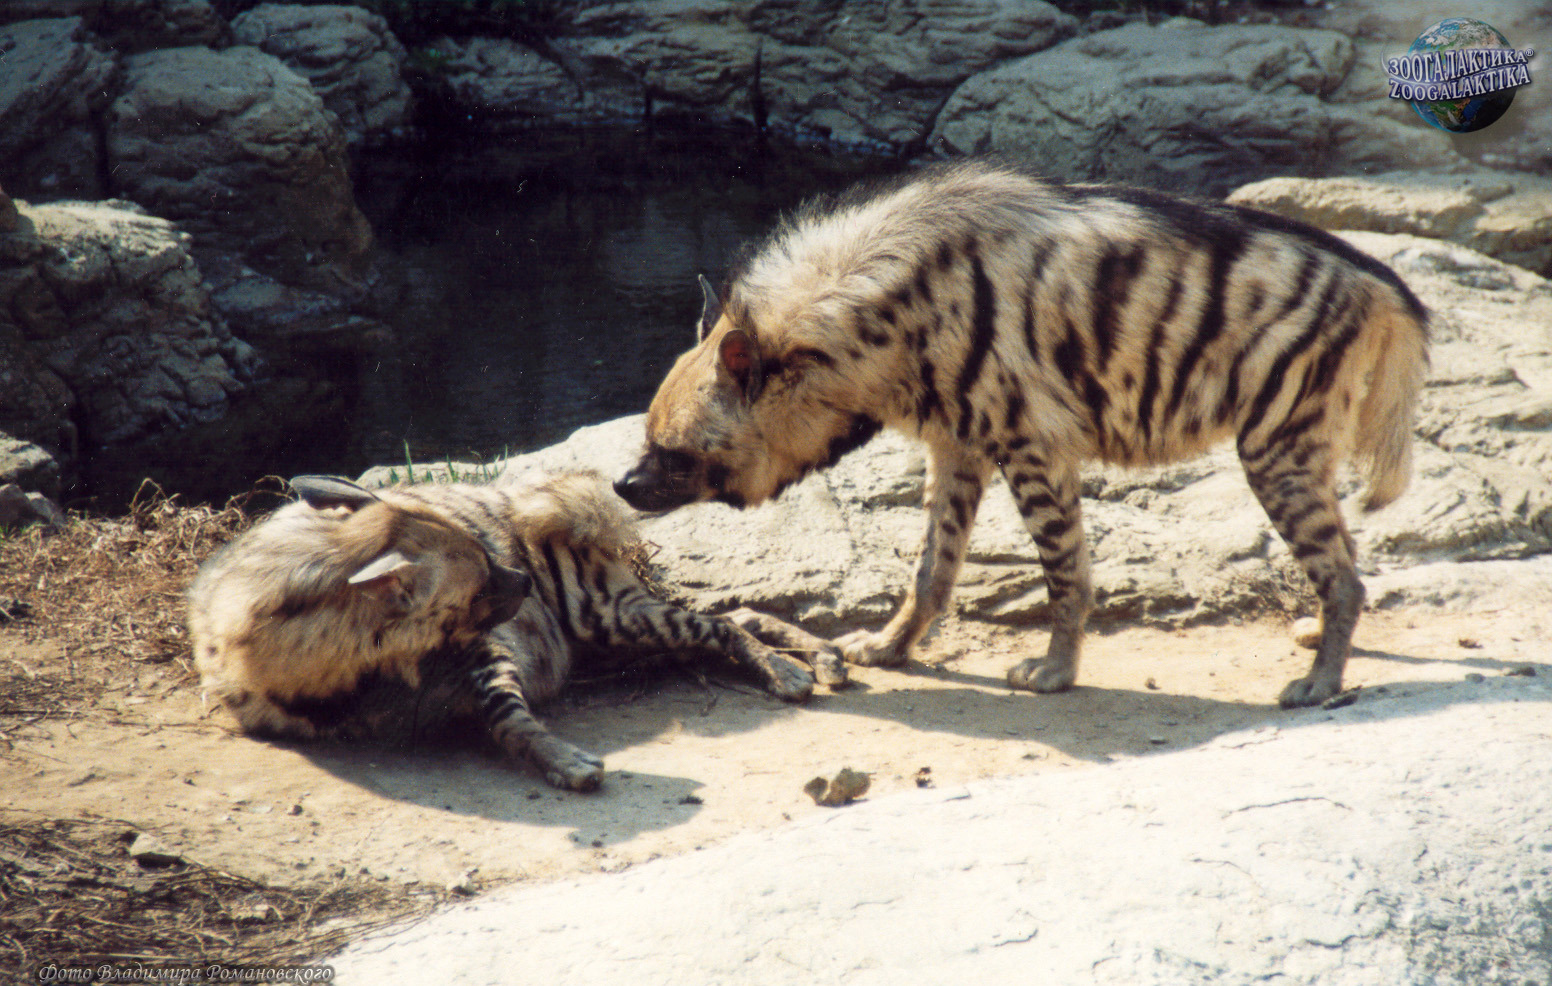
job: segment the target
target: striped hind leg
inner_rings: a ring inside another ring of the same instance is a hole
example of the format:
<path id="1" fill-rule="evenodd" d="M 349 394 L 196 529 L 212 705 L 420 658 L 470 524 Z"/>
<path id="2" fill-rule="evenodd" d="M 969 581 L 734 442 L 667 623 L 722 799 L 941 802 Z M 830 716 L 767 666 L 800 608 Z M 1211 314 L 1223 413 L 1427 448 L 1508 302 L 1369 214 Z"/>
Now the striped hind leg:
<path id="1" fill-rule="evenodd" d="M 523 668 L 545 663 L 540 656 L 524 652 L 516 634 L 506 632 L 508 624 L 499 627 L 484 639 L 474 644 L 469 675 L 480 711 L 494 740 L 509 756 L 531 760 L 554 787 L 578 791 L 592 791 L 599 787 L 604 772 L 601 759 L 553 735 L 532 713 L 523 674 Z"/>
<path id="2" fill-rule="evenodd" d="M 1295 436 L 1258 450 L 1248 450 L 1242 441 L 1240 453 L 1250 485 L 1274 525 L 1313 584 L 1321 603 L 1322 631 L 1310 674 L 1289 683 L 1280 694 L 1279 703 L 1284 708 L 1317 705 L 1341 691 L 1342 676 L 1365 595 L 1356 567 L 1354 544 L 1341 515 L 1332 479 L 1334 465 L 1330 445 L 1308 436 Z"/>
<path id="3" fill-rule="evenodd" d="M 1046 658 L 1028 659 L 1008 669 L 1009 685 L 1039 692 L 1060 692 L 1075 683 L 1087 617 L 1093 604 L 1089 551 L 1082 526 L 1079 476 L 1074 464 L 1049 465 L 1037 456 L 1027 456 L 1004 467 L 1003 471 L 1027 528 L 1035 541 L 1046 579 L 1052 626 Z"/>

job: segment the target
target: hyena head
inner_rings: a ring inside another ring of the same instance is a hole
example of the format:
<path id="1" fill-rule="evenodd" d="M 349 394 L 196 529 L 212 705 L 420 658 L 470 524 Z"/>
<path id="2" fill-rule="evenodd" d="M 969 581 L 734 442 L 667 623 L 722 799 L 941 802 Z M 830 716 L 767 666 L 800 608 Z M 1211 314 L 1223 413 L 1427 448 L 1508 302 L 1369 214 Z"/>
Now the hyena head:
<path id="1" fill-rule="evenodd" d="M 497 563 L 471 533 L 429 507 L 384 502 L 369 491 L 345 481 L 326 477 L 297 477 L 291 484 L 311 508 L 349 512 L 331 537 L 332 547 L 348 560 L 347 589 L 376 601 L 386 625 L 402 630 L 439 633 L 443 643 L 465 643 L 514 617 L 533 586 L 530 574 Z"/>
<path id="2" fill-rule="evenodd" d="M 834 371 L 844 356 L 828 350 L 834 346 L 817 307 L 786 308 L 752 304 L 735 283 L 725 304 L 702 277 L 705 306 L 699 323 L 699 344 L 679 357 L 650 404 L 646 426 L 646 450 L 635 466 L 615 484 L 615 490 L 631 507 L 656 513 L 711 499 L 741 508 L 767 501 L 815 468 L 823 468 L 871 438 L 881 428 L 876 412 L 851 407 L 859 388 Z"/>

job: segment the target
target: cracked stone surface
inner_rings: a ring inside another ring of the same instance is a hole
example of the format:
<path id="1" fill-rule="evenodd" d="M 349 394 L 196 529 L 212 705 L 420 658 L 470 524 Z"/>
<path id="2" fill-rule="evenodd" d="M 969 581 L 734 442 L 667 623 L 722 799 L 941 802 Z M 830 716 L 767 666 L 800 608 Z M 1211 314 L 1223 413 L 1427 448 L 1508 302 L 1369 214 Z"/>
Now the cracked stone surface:
<path id="1" fill-rule="evenodd" d="M 1552 758 L 1546 757 L 1552 681 L 1507 677 L 1472 683 L 1399 685 L 1338 711 L 1303 711 L 1279 726 L 1225 735 L 1200 749 L 1144 757 L 1079 771 L 1010 778 L 886 797 L 622 873 L 508 890 L 358 943 L 330 959 L 343 983 L 386 981 L 407 969 L 435 967 L 444 980 L 465 983 L 763 983 L 1036 982 L 1128 985 L 1273 983 L 1289 986 L 1480 986 L 1543 983 L 1552 975 Z"/>

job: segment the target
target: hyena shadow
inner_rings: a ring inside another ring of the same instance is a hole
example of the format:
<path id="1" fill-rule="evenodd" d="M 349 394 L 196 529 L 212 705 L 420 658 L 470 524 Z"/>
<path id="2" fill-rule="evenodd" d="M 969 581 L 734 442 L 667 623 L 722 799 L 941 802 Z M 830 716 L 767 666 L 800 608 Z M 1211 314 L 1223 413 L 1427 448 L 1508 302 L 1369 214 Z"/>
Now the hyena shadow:
<path id="1" fill-rule="evenodd" d="M 294 752 L 345 785 L 396 802 L 487 821 L 547 826 L 598 834 L 605 845 L 628 841 L 638 835 L 682 825 L 700 813 L 709 770 L 689 752 L 673 772 L 642 770 L 627 764 L 607 773 L 601 791 L 587 796 L 553 787 L 535 766 L 506 756 L 477 718 L 451 718 L 432 712 L 419 724 L 371 722 L 372 739 L 347 736 L 302 741 L 273 736 L 259 740 Z M 608 761 L 623 750 L 655 744 L 686 726 L 696 734 L 738 743 L 739 736 L 789 712 L 792 707 L 762 690 L 756 674 L 730 664 L 705 671 L 687 668 L 670 655 L 642 658 L 577 681 L 545 708 L 547 727 L 561 739 L 583 745 Z M 377 698 L 386 707 L 402 709 L 404 703 Z"/>
<path id="2" fill-rule="evenodd" d="M 1081 685 L 1060 693 L 1034 695 L 1010 689 L 1003 675 L 911 661 L 872 690 L 861 684 L 827 699 L 829 713 L 892 722 L 916 732 L 1027 746 L 1025 758 L 1038 761 L 1049 755 L 1090 763 L 1205 746 L 1226 735 L 1270 727 L 1281 731 L 1328 724 L 1332 710 L 1358 704 L 1369 718 L 1403 717 L 1431 711 L 1435 703 L 1455 704 L 1514 700 L 1513 689 L 1481 688 L 1480 683 L 1421 679 L 1355 687 L 1317 708 L 1286 710 L 1271 700 L 1234 699 L 1152 688 Z M 1525 667 L 1525 661 L 1507 661 L 1487 656 L 1446 661 L 1439 658 L 1397 651 L 1356 648 L 1359 657 L 1416 666 L 1461 665 L 1482 670 L 1490 681 Z M 922 745 L 925 766 L 942 743 L 930 737 Z M 1392 698 L 1428 695 L 1426 702 L 1395 702 Z M 1552 668 L 1543 666 L 1538 673 L 1545 676 Z"/>

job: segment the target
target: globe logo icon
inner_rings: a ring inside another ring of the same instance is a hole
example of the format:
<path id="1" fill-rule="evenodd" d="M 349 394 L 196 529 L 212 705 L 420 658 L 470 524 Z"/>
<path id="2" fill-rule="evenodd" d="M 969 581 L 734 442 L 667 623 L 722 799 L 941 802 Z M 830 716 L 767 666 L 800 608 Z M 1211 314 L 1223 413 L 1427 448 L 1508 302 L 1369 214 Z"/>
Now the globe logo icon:
<path id="1" fill-rule="evenodd" d="M 1423 31 L 1404 55 L 1386 61 L 1392 97 L 1408 100 L 1420 118 L 1433 127 L 1453 133 L 1468 133 L 1483 129 L 1502 117 L 1514 100 L 1514 87 L 1530 82 L 1526 64 L 1535 52 L 1531 49 L 1515 50 L 1503 34 L 1485 22 L 1469 18 L 1448 18 Z"/>

